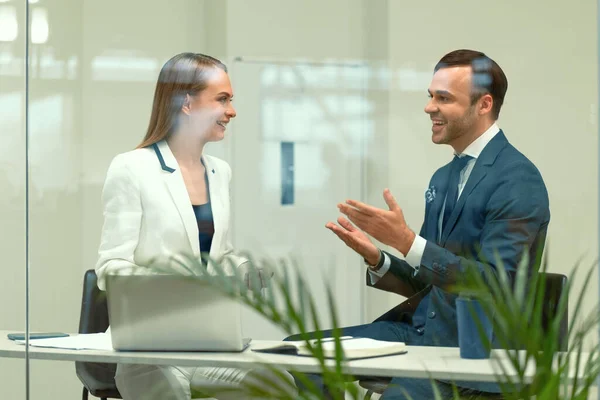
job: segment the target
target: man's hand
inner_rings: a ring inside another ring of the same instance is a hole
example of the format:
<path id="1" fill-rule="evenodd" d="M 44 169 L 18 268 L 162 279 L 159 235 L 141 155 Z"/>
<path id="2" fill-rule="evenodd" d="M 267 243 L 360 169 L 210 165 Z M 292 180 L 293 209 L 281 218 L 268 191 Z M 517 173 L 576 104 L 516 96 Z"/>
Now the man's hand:
<path id="1" fill-rule="evenodd" d="M 344 214 L 359 228 L 373 237 L 377 240 L 396 249 L 406 256 L 411 247 L 416 235 L 407 225 L 402 210 L 394 198 L 389 189 L 385 189 L 383 195 L 389 210 L 380 209 L 354 200 L 347 200 L 345 204 L 338 204 L 339 211 Z"/>
<path id="2" fill-rule="evenodd" d="M 379 250 L 362 231 L 357 229 L 346 219 L 340 216 L 337 220 L 339 226 L 331 222 L 326 223 L 326 227 L 334 233 L 349 247 L 359 254 L 371 265 L 376 265 L 379 261 L 380 254 Z"/>

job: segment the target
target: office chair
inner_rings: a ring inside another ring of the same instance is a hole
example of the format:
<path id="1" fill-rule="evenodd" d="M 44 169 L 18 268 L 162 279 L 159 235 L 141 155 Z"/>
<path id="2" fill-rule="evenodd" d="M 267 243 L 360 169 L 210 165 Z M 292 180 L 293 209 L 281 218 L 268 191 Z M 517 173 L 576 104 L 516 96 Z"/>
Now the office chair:
<path id="1" fill-rule="evenodd" d="M 79 333 L 96 333 L 105 332 L 109 325 L 109 320 L 106 296 L 106 292 L 100 290 L 97 285 L 97 278 L 95 270 L 91 269 L 86 271 L 84 276 L 82 302 L 79 327 Z M 116 364 L 107 363 L 77 362 L 75 364 L 77 376 L 83 385 L 82 400 L 87 400 L 90 394 L 103 400 L 112 399 L 122 399 L 122 398 L 116 386 L 114 378 L 116 370 Z M 199 394 L 194 394 L 192 399 L 198 399 L 206 397 Z"/>
<path id="2" fill-rule="evenodd" d="M 92 269 L 85 272 L 83 284 L 83 291 L 79 327 L 79 333 L 96 333 L 105 332 L 109 325 L 108 313 L 106 297 L 106 293 L 98 289 L 95 270 Z M 75 362 L 77 376 L 83 385 L 82 400 L 88 400 L 88 393 L 103 400 L 110 399 L 120 399 L 122 398 L 116 386 L 114 378 L 116 370 L 116 364 L 84 362 Z"/>
<path id="3" fill-rule="evenodd" d="M 567 278 L 564 274 L 549 273 L 540 273 L 540 279 L 545 279 L 545 290 L 543 300 L 544 306 L 542 316 L 542 325 L 544 330 L 549 329 L 549 323 L 556 314 L 559 303 L 562 296 L 568 296 L 568 292 L 564 292 L 567 282 Z M 367 391 L 364 398 L 366 400 L 370 399 L 374 393 L 381 394 L 385 391 L 392 379 L 391 377 L 362 377 L 359 381 L 359 385 Z M 568 298 L 567 300 L 567 308 L 562 317 L 559 329 L 559 351 L 567 351 L 568 347 Z M 492 394 L 483 395 L 477 398 L 486 400 L 497 399 L 503 399 L 501 394 Z"/>

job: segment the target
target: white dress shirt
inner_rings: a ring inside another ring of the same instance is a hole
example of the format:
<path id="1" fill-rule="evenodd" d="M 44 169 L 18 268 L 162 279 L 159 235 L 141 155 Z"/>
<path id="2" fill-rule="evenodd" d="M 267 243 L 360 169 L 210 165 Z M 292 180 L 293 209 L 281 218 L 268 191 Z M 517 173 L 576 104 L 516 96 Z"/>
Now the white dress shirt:
<path id="1" fill-rule="evenodd" d="M 467 155 L 472 157 L 461 172 L 458 187 L 458 198 L 459 198 L 466 184 L 478 157 L 486 146 L 500 131 L 498 125 L 494 123 L 479 137 L 474 141 L 460 154 L 454 154 L 460 157 Z M 422 237 L 417 235 L 410 249 L 405 258 L 405 261 L 414 268 L 416 273 L 421 263 L 422 257 L 426 246 L 427 240 Z M 375 284 L 390 268 L 391 260 L 387 254 L 383 253 L 384 258 L 384 262 L 380 269 L 375 271 L 368 267 L 371 284 Z M 441 237 L 443 218 L 446 201 L 445 199 L 438 218 L 438 238 Z"/>

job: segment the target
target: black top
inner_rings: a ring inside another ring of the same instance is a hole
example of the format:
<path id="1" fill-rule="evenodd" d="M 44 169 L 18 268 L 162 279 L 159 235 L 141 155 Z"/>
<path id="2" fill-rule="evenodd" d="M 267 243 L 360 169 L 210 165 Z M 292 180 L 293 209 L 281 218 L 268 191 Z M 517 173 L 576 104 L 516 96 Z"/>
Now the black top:
<path id="1" fill-rule="evenodd" d="M 199 238 L 200 250 L 202 253 L 209 252 L 211 247 L 212 241 L 214 234 L 214 226 L 213 215 L 212 211 L 211 202 L 209 201 L 208 203 L 200 205 L 193 205 L 194 212 L 196 217 L 199 233 Z"/>
<path id="2" fill-rule="evenodd" d="M 208 198 L 208 202 L 201 205 L 192 205 L 197 222 L 199 234 L 200 253 L 206 253 L 210 252 L 212 241 L 214 234 L 214 223 L 210 195 L 208 179 L 206 172 L 205 173 L 205 179 Z"/>

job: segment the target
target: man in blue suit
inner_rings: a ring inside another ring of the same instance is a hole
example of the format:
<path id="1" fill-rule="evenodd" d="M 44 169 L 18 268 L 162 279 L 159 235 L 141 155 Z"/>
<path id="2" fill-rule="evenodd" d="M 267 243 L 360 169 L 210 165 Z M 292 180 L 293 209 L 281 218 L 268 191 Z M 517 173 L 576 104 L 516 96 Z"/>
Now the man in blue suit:
<path id="1" fill-rule="evenodd" d="M 456 296 L 447 290 L 463 276 L 468 266 L 478 268 L 488 265 L 494 268 L 499 260 L 508 271 L 514 271 L 526 251 L 530 254 L 531 269 L 543 247 L 550 217 L 548 195 L 543 179 L 534 164 L 510 144 L 496 123 L 501 109 L 508 85 L 506 77 L 499 65 L 481 52 L 469 50 L 457 50 L 446 55 L 437 63 L 428 92 L 431 98 L 424 109 L 432 121 L 432 141 L 437 144 L 449 144 L 454 150 L 454 160 L 436 171 L 431 180 L 425 195 L 426 206 L 424 222 L 418 235 L 406 224 L 402 209 L 387 188 L 383 194 L 389 209 L 379 209 L 351 199 L 337 207 L 345 217 L 338 218 L 338 224 L 329 222 L 326 226 L 350 247 L 364 258 L 367 265 L 367 285 L 399 294 L 409 299 L 373 323 L 344 329 L 342 334 L 388 340 L 400 340 L 412 345 L 443 346 L 459 346 L 455 302 Z M 429 380 L 395 378 L 382 399 L 405 399 L 405 392 L 415 399 L 435 398 Z M 498 391 L 497 385 L 473 382 L 456 382 L 463 394 Z M 403 258 L 381 251 L 370 241 L 367 234 L 401 253 Z M 443 398 L 452 398 L 452 387 L 446 383 L 437 382 Z"/>

